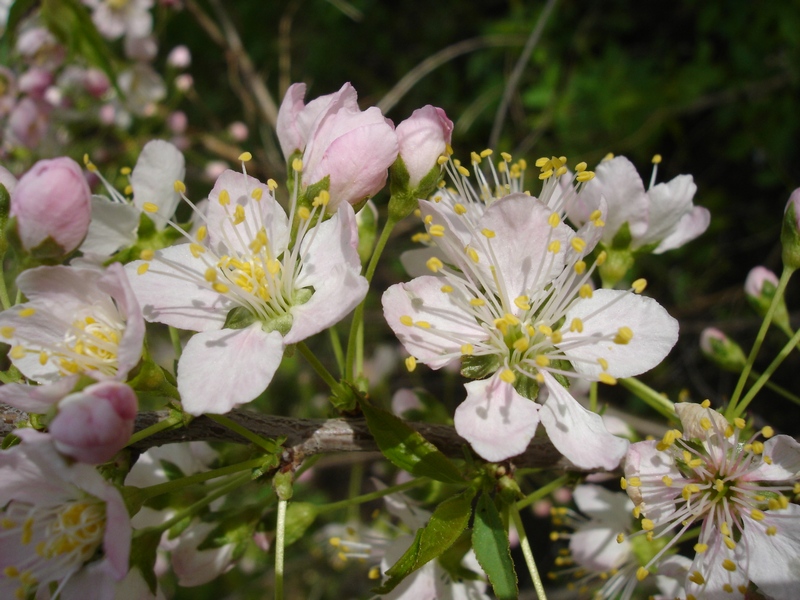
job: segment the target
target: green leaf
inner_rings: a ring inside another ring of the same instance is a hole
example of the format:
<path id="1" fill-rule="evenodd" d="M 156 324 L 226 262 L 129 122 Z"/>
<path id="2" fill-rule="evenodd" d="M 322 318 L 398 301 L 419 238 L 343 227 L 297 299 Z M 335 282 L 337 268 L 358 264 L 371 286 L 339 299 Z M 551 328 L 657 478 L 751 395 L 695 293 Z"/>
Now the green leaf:
<path id="1" fill-rule="evenodd" d="M 495 354 L 477 356 L 471 355 L 462 355 L 461 360 L 461 375 L 469 379 L 482 379 L 490 376 L 502 366 L 502 362 L 499 356 Z"/>
<path id="2" fill-rule="evenodd" d="M 155 595 L 157 588 L 157 579 L 154 571 L 154 567 L 156 559 L 156 552 L 160 542 L 162 533 L 159 529 L 153 530 L 140 530 L 135 534 L 131 544 L 130 559 L 130 564 L 131 570 L 135 568 L 139 569 L 152 594 Z"/>
<path id="3" fill-rule="evenodd" d="M 430 561 L 440 556 L 457 541 L 467 526 L 472 512 L 472 502 L 476 493 L 474 488 L 470 487 L 466 489 L 459 494 L 444 501 L 436 508 L 427 525 L 419 530 L 411 546 L 386 573 L 389 578 L 381 587 L 372 591 L 383 595 L 395 588 L 404 578 Z"/>
<path id="4" fill-rule="evenodd" d="M 16 30 L 20 22 L 27 18 L 36 8 L 38 0 L 17 0 L 10 6 L 5 32 L 2 36 L 2 56 L 6 61 L 14 45 L 16 34 Z"/>
<path id="5" fill-rule="evenodd" d="M 472 538 L 472 546 L 479 563 L 488 577 L 495 594 L 499 600 L 513 599 L 518 597 L 517 579 L 510 553 L 510 548 L 508 538 L 498 511 L 493 500 L 486 494 L 482 494 L 478 501 L 475 513 Z"/>
<path id="6" fill-rule="evenodd" d="M 431 443 L 399 418 L 385 410 L 373 406 L 362 400 L 361 407 L 367 421 L 367 424 L 381 451 L 392 463 L 417 477 L 424 476 L 447 483 L 460 483 L 465 480 L 457 467 Z"/>
<path id="7" fill-rule="evenodd" d="M 305 502 L 289 502 L 287 506 L 286 515 L 284 546 L 288 546 L 294 543 L 302 537 L 310 526 L 314 523 L 318 513 L 316 505 Z"/>

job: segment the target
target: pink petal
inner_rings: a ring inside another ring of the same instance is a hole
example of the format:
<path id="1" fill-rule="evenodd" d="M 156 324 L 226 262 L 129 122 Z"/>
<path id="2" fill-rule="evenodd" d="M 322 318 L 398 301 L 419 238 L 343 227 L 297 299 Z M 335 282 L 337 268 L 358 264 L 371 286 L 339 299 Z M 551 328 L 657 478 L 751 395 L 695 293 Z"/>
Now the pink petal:
<path id="1" fill-rule="evenodd" d="M 547 372 L 542 371 L 548 396 L 541 409 L 541 420 L 553 444 L 565 457 L 578 467 L 587 469 L 602 468 L 609 470 L 616 468 L 628 449 L 628 441 L 610 434 L 607 430 L 600 416 L 585 409 L 570 395 L 568 391 Z"/>
<path id="2" fill-rule="evenodd" d="M 237 406 L 251 401 L 267 388 L 283 357 L 283 337 L 276 331 L 265 333 L 258 322 L 246 328 L 239 330 L 225 329 L 200 333 L 191 338 L 184 349 L 178 365 L 178 387 L 182 400 L 184 410 L 194 416 L 206 413 L 225 414 Z"/>
<path id="3" fill-rule="evenodd" d="M 800 477 L 800 443 L 787 435 L 779 435 L 765 441 L 763 455 L 772 458 L 771 465 L 763 461 L 758 469 L 745 475 L 745 479 L 749 481 L 792 481 Z"/>
<path id="4" fill-rule="evenodd" d="M 466 383 L 467 397 L 457 408 L 454 415 L 454 422 L 457 433 L 467 440 L 478 455 L 491 462 L 501 461 L 524 452 L 535 433 L 539 422 L 540 405 L 519 395 L 510 384 L 504 382 L 496 375 L 489 379 Z"/>

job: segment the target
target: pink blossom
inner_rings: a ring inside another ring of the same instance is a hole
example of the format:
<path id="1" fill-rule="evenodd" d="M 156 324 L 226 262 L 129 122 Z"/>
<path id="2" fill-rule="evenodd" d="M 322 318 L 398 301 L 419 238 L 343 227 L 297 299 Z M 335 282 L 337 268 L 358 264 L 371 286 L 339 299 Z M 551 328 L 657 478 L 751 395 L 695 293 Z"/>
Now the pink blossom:
<path id="1" fill-rule="evenodd" d="M 83 240 L 88 230 L 91 210 L 90 201 L 91 193 L 82 171 L 76 162 L 66 157 L 38 161 L 26 174 L 21 177 L 11 198 L 10 216 L 16 219 L 16 230 L 23 248 L 27 251 L 33 251 L 49 240 L 56 243 L 62 256 L 75 250 Z"/>
<path id="2" fill-rule="evenodd" d="M 48 70 L 40 68 L 31 68 L 19 78 L 18 83 L 20 91 L 31 96 L 36 100 L 40 100 L 44 98 L 45 91 L 52 85 L 53 81 L 52 73 Z"/>
<path id="3" fill-rule="evenodd" d="M 35 27 L 22 32 L 19 36 L 16 43 L 16 49 L 28 65 L 47 69 L 52 71 L 58 68 L 64 60 L 67 51 L 45 27 Z"/>
<path id="4" fill-rule="evenodd" d="M 178 45 L 170 51 L 167 57 L 167 64 L 172 67 L 180 69 L 184 69 L 191 65 L 191 53 L 189 49 L 186 45 Z"/>
<path id="5" fill-rule="evenodd" d="M 109 381 L 88 386 L 80 392 L 68 395 L 58 403 L 58 413 L 47 429 L 55 440 L 56 448 L 61 452 L 79 461 L 91 464 L 100 464 L 108 461 L 125 446 L 133 431 L 138 405 L 137 396 L 130 387 L 122 383 Z"/>
<path id="6" fill-rule="evenodd" d="M 81 463 L 68 463 L 57 451 L 50 436 L 31 429 L 23 429 L 13 432 L 23 443 L 0 453 L 0 516 L 3 526 L 0 530 L 0 573 L 0 596 L 5 598 L 33 596 L 38 590 L 45 595 L 50 584 L 55 584 L 62 600 L 111 600 L 114 596 L 115 582 L 121 581 L 128 571 L 132 526 L 120 492 L 100 476 L 94 468 Z"/>
<path id="7" fill-rule="evenodd" d="M 411 190 L 417 188 L 422 180 L 435 168 L 437 179 L 441 169 L 436 162 L 444 154 L 450 142 L 453 128 L 453 123 L 446 115 L 443 109 L 428 105 L 414 111 L 410 117 L 399 124 L 396 129 L 400 156 L 410 177 L 408 186 Z"/>
<path id="8" fill-rule="evenodd" d="M 348 83 L 337 92 L 317 99 L 304 106 L 305 84 L 297 83 L 289 88 L 280 109 L 276 129 L 285 157 L 289 160 L 297 150 L 302 153 L 302 189 L 328 178 L 330 197 L 328 212 L 334 212 L 342 202 L 357 205 L 374 195 L 384 187 L 388 176 L 388 168 L 396 160 L 398 149 L 397 137 L 392 124 L 376 106 L 363 111 L 358 108 L 355 89 Z"/>
<path id="9" fill-rule="evenodd" d="M 37 102 L 27 96 L 17 103 L 10 113 L 8 120 L 8 128 L 11 135 L 18 143 L 32 149 L 38 146 L 47 130 L 49 122 L 49 108 L 46 104 Z"/>
<path id="10" fill-rule="evenodd" d="M 95 68 L 86 69 L 83 75 L 83 84 L 87 92 L 95 98 L 100 98 L 107 92 L 110 87 L 110 81 L 104 72 Z"/>

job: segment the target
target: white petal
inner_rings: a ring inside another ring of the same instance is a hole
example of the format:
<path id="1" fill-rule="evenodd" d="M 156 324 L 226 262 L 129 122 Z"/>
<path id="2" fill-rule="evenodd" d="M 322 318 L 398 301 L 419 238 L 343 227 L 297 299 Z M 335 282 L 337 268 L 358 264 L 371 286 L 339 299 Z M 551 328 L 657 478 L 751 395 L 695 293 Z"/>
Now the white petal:
<path id="1" fill-rule="evenodd" d="M 620 567 L 629 559 L 631 552 L 630 542 L 626 540 L 618 544 L 616 537 L 625 530 L 615 528 L 609 524 L 595 522 L 591 522 L 578 528 L 571 536 L 569 547 L 575 562 L 579 565 L 592 571 L 603 572 Z"/>
<path id="2" fill-rule="evenodd" d="M 748 518 L 744 518 L 744 527 L 740 544 L 744 546 L 749 562 L 748 574 L 751 580 L 758 585 L 760 590 L 769 597 L 778 600 L 793 600 L 797 598 L 798 584 L 800 580 L 800 506 L 791 503 L 785 510 L 766 511 L 767 518 L 761 523 Z M 766 535 L 765 528 L 769 524 L 773 524 L 777 529 L 777 534 L 770 536 Z"/>
<path id="3" fill-rule="evenodd" d="M 634 507 L 628 496 L 624 493 L 612 492 L 600 486 L 591 484 L 577 485 L 573 493 L 573 498 L 579 510 L 593 519 L 600 520 L 607 523 L 613 523 L 622 529 L 631 523 L 631 511 Z"/>
<path id="4" fill-rule="evenodd" d="M 178 364 L 178 386 L 184 410 L 192 415 L 209 414 L 225 414 L 237 406 L 251 401 L 267 388 L 283 357 L 283 343 L 281 335 L 276 331 L 265 333 L 258 322 L 246 328 L 239 330 L 226 329 L 199 333 L 191 338 L 184 349 Z"/>
<path id="5" fill-rule="evenodd" d="M 540 405 L 518 394 L 511 385 L 504 382 L 496 375 L 489 379 L 466 383 L 467 397 L 457 408 L 454 417 L 455 428 L 459 435 L 467 440 L 475 452 L 488 461 L 495 462 L 501 461 L 524 452 L 535 433 L 539 422 Z"/>
<path id="6" fill-rule="evenodd" d="M 625 460 L 624 474 L 626 478 L 638 477 L 644 484 L 638 487 L 628 486 L 627 491 L 635 505 L 640 506 L 642 515 L 652 520 L 657 524 L 669 518 L 675 511 L 675 499 L 680 497 L 684 484 L 688 482 L 679 471 L 671 454 L 659 451 L 655 448 L 658 442 L 652 440 L 631 444 Z M 671 486 L 663 485 L 662 480 L 666 477 L 674 482 Z"/>
<path id="7" fill-rule="evenodd" d="M 600 416 L 583 408 L 555 378 L 547 372 L 543 371 L 548 396 L 540 412 L 542 424 L 555 447 L 569 460 L 578 467 L 587 469 L 602 468 L 609 470 L 616 468 L 628 449 L 628 440 L 611 435 L 606 429 Z"/>
<path id="8" fill-rule="evenodd" d="M 147 213 L 158 229 L 163 229 L 166 224 L 166 220 L 172 217 L 180 199 L 179 195 L 174 188 L 175 181 L 183 181 L 185 177 L 185 161 L 181 152 L 171 143 L 161 140 L 152 140 L 144 146 L 131 175 L 130 179 L 133 190 L 133 201 L 135 206 L 142 210 L 145 203 L 155 204 L 159 209 L 157 213 Z"/>
<path id="9" fill-rule="evenodd" d="M 78 376 L 71 376 L 62 378 L 50 384 L 36 386 L 32 385 L 11 383 L 0 386 L 0 402 L 7 404 L 25 412 L 36 413 L 46 413 L 52 408 L 63 398 L 71 392 L 78 380 Z"/>
<path id="10" fill-rule="evenodd" d="M 796 480 L 800 475 L 800 444 L 794 439 L 785 435 L 778 435 L 764 442 L 763 456 L 768 456 L 771 460 L 771 465 L 764 462 L 754 471 L 746 475 L 747 481 L 785 481 Z"/>
<path id="11" fill-rule="evenodd" d="M 706 208 L 697 206 L 693 208 L 690 212 L 684 214 L 671 233 L 665 237 L 652 253 L 659 254 L 672 249 L 677 248 L 694 239 L 706 231 L 710 223 L 710 212 Z"/>
<path id="12" fill-rule="evenodd" d="M 565 353 L 577 372 L 589 378 L 595 378 L 603 371 L 597 359 L 603 358 L 608 361 L 608 373 L 615 377 L 628 377 L 640 374 L 656 366 L 664 359 L 678 339 L 678 322 L 673 318 L 653 299 L 618 290 L 596 290 L 591 298 L 577 301 L 567 312 L 565 323 L 570 324 L 574 318 L 581 318 L 584 324 L 583 333 L 565 332 L 559 347 Z M 615 333 L 623 326 L 632 329 L 633 337 L 628 344 L 616 344 L 611 340 L 593 342 L 593 338 Z"/>
<path id="13" fill-rule="evenodd" d="M 91 199 L 91 220 L 87 235 L 79 249 L 85 254 L 94 254 L 102 256 L 109 256 L 121 248 L 132 245 L 137 239 L 136 232 L 139 222 L 139 211 L 133 206 L 128 204 L 113 202 L 102 196 L 93 195 Z"/>
<path id="14" fill-rule="evenodd" d="M 407 351 L 422 362 L 435 369 L 442 367 L 461 355 L 461 346 L 466 343 L 475 344 L 488 339 L 488 335 L 458 303 L 462 305 L 468 301 L 460 297 L 458 289 L 448 294 L 441 291 L 443 280 L 432 276 L 423 276 L 406 283 L 396 284 L 388 288 L 382 297 L 385 319 Z M 431 328 L 426 328 L 404 325 L 400 319 L 408 315 L 415 323 L 420 321 L 429 323 Z"/>
<path id="15" fill-rule="evenodd" d="M 177 328 L 195 331 L 206 331 L 222 328 L 228 313 L 235 305 L 230 299 L 205 286 L 204 274 L 206 266 L 202 259 L 193 257 L 188 244 L 182 244 L 159 251 L 144 274 L 138 274 L 137 269 L 144 261 L 135 261 L 126 265 L 126 270 L 129 274 L 131 285 L 142 308 L 143 314 L 148 321 L 163 323 Z"/>
<path id="16" fill-rule="evenodd" d="M 679 175 L 667 183 L 661 183 L 651 188 L 647 193 L 649 204 L 649 211 L 648 228 L 644 235 L 635 240 L 634 247 L 661 241 L 673 232 L 684 215 L 692 210 L 692 200 L 697 189 L 691 175 Z"/>

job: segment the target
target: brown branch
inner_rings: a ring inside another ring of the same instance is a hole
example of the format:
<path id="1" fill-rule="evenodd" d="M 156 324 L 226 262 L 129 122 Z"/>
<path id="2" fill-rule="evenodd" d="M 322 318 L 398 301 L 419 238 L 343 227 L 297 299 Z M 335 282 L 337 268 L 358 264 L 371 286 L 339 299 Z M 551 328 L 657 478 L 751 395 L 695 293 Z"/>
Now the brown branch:
<path id="1" fill-rule="evenodd" d="M 378 448 L 363 419 L 357 418 L 341 419 L 305 419 L 267 415 L 250 411 L 238 410 L 225 415 L 250 431 L 266 438 L 286 437 L 285 447 L 295 461 L 318 454 L 361 452 L 377 452 Z M 149 448 L 171 443 L 194 441 L 222 441 L 240 443 L 245 441 L 242 437 L 208 418 L 200 417 L 190 422 L 188 426 L 161 431 L 132 445 L 132 449 L 142 452 Z M 518 467 L 529 467 L 575 471 L 580 471 L 562 456 L 546 437 L 536 437 L 526 451 L 511 461 Z M 452 426 L 407 422 L 449 457 L 463 458 L 466 441 L 458 435 Z M 6 405 L 0 404 L 0 441 L 16 428 L 15 423 L 27 421 L 27 415 L 23 412 Z M 169 414 L 165 411 L 139 413 L 136 423 L 136 431 L 141 430 L 165 419 Z"/>

